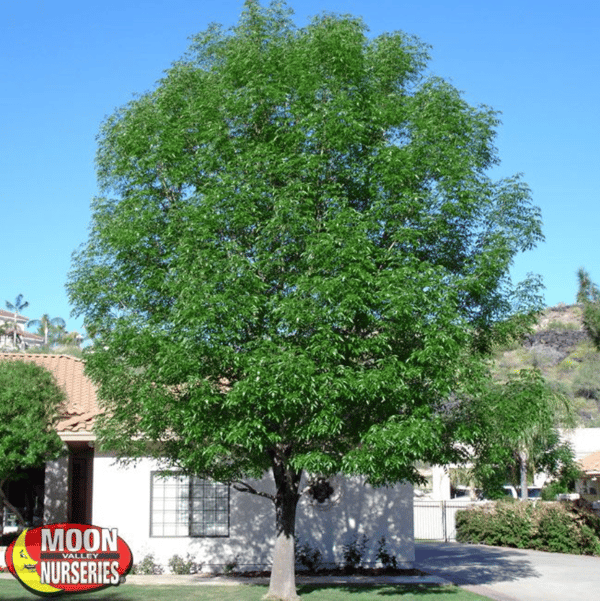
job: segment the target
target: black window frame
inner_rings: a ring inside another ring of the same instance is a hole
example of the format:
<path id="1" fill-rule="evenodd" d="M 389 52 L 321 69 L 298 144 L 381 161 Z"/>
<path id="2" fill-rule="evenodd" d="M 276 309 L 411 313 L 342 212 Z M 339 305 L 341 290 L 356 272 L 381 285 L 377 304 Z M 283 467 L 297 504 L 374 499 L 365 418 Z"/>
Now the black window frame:
<path id="1" fill-rule="evenodd" d="M 189 476 L 181 472 L 174 471 L 165 476 L 165 471 L 151 471 L 150 506 L 150 519 L 149 529 L 151 538 L 228 538 L 230 534 L 230 489 L 229 485 L 214 481 L 202 479 L 195 476 Z M 176 490 L 186 488 L 188 492 L 179 499 L 175 495 L 175 502 L 187 501 L 187 506 L 183 508 L 177 506 L 173 509 L 165 508 L 165 501 L 168 497 L 166 493 L 170 490 Z M 163 487 L 163 508 L 155 507 L 157 483 Z M 175 527 L 176 533 L 163 533 L 169 525 Z M 226 508 L 219 507 L 218 500 L 226 499 Z M 187 514 L 187 528 L 185 528 L 186 521 L 181 522 L 181 514 Z M 166 519 L 168 513 L 172 514 L 173 522 Z M 187 479 L 187 483 L 182 485 L 181 479 Z M 169 480 L 177 480 L 170 487 Z M 181 533 L 182 526 L 186 531 Z"/>

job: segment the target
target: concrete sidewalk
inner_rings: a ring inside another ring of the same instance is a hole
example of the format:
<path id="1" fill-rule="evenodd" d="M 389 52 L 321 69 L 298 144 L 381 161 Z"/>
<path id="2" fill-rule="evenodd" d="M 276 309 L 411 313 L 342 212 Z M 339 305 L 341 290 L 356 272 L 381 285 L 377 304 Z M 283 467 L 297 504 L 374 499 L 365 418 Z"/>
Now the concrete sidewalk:
<path id="1" fill-rule="evenodd" d="M 426 577 L 412 576 L 403 577 L 391 576 L 368 577 L 364 576 L 297 576 L 297 584 L 320 584 L 350 586 L 409 584 L 455 584 L 495 601 L 591 601 L 600 600 L 600 558 L 477 545 L 432 542 L 416 544 L 416 556 L 415 567 L 431 575 Z M 268 578 L 246 578 L 234 575 L 209 577 L 197 575 L 180 575 L 162 574 L 153 576 L 141 575 L 128 575 L 125 583 L 133 585 L 175 585 L 200 586 L 205 585 L 228 586 L 259 584 L 268 585 Z M 0 578 L 14 578 L 10 573 L 1 573 Z"/>
<path id="2" fill-rule="evenodd" d="M 456 543 L 417 543 L 415 568 L 440 576 L 469 590 L 498 601 L 591 601 L 600 600 L 600 558 L 478 545 L 467 545 Z"/>
<path id="3" fill-rule="evenodd" d="M 210 577 L 194 575 L 182 575 L 163 574 L 159 575 L 127 575 L 126 584 L 143 585 L 213 585 L 217 586 L 251 584 L 268 585 L 270 580 L 266 577 L 251 578 L 232 575 L 228 576 L 218 576 Z M 335 584 L 360 586 L 377 585 L 404 584 L 449 584 L 451 583 L 442 577 L 434 575 L 422 576 L 378 576 L 374 577 L 364 576 L 312 576 L 296 575 L 297 584 Z"/>
<path id="4" fill-rule="evenodd" d="M 163 585 L 186 586 L 210 585 L 215 586 L 232 586 L 257 584 L 262 585 L 268 585 L 270 580 L 266 577 L 259 577 L 253 578 L 237 576 L 218 576 L 210 577 L 195 575 L 183 575 L 161 574 L 159 575 L 127 575 L 125 583 L 135 585 Z M 412 584 L 442 585 L 451 583 L 442 577 L 433 575 L 425 576 L 379 576 L 375 577 L 361 576 L 310 576 L 296 575 L 296 584 L 317 584 L 362 586 L 377 585 Z M 0 574 L 0 579 L 13 579 L 12 574 L 5 572 Z"/>

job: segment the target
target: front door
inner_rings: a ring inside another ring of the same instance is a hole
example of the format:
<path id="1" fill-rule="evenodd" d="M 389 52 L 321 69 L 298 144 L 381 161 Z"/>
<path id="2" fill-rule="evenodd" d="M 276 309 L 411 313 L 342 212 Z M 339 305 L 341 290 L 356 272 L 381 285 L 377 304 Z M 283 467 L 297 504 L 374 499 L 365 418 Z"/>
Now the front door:
<path id="1" fill-rule="evenodd" d="M 70 457 L 70 502 L 69 521 L 73 523 L 88 524 L 92 524 L 92 497 L 93 475 L 93 460 L 94 450 L 86 445 L 81 447 L 72 448 L 72 453 Z"/>

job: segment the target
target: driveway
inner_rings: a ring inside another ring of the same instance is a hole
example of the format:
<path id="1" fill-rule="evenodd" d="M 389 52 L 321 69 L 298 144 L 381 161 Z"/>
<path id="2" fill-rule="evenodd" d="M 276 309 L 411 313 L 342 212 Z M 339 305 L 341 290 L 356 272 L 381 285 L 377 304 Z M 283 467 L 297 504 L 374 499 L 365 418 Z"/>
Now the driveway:
<path id="1" fill-rule="evenodd" d="M 586 601 L 600 600 L 600 558 L 504 548 L 454 543 L 419 543 L 415 545 L 416 559 L 415 566 L 427 572 L 441 576 L 472 591 L 499 601 Z"/>

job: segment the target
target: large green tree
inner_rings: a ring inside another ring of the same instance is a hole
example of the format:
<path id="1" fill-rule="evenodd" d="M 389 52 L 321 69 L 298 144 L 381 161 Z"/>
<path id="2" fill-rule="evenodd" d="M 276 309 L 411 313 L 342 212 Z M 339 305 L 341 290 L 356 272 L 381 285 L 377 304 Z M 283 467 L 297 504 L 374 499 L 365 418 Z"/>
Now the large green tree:
<path id="1" fill-rule="evenodd" d="M 195 37 L 188 53 L 171 67 L 156 88 L 119 109 L 104 122 L 98 138 L 98 176 L 103 196 L 94 199 L 91 232 L 87 243 L 75 254 L 68 284 L 69 298 L 95 341 L 86 365 L 107 411 L 100 431 L 105 443 L 127 457 L 159 448 L 166 461 L 191 473 L 232 483 L 238 490 L 260 494 L 274 503 L 277 535 L 269 596 L 282 599 L 295 599 L 293 541 L 302 474 L 362 474 L 375 485 L 418 479 L 414 460 L 438 462 L 453 458 L 458 429 L 451 416 L 459 400 L 455 394 L 497 337 L 507 336 L 518 319 L 506 320 L 513 313 L 526 314 L 538 296 L 535 278 L 513 287 L 508 274 L 514 255 L 533 247 L 542 238 L 539 211 L 531 204 L 529 189 L 517 176 L 493 182 L 486 172 L 498 162 L 494 142 L 498 116 L 491 108 L 470 106 L 447 81 L 426 75 L 427 46 L 400 31 L 369 38 L 359 18 L 322 15 L 303 28 L 295 28 L 285 6 L 262 7 L 248 0 L 239 24 L 226 32 L 216 25 Z M 277 494 L 257 490 L 246 480 L 271 472 Z"/>
<path id="2" fill-rule="evenodd" d="M 64 393 L 57 384 L 52 374 L 44 368 L 33 363 L 16 359 L 0 361 L 0 499 L 2 507 L 8 507 L 16 516 L 21 526 L 25 528 L 25 522 L 19 511 L 10 502 L 5 493 L 5 486 L 10 480 L 19 476 L 20 472 L 32 468 L 43 466 L 44 462 L 56 458 L 62 451 L 62 443 L 54 428 L 59 407 L 65 401 Z"/>

